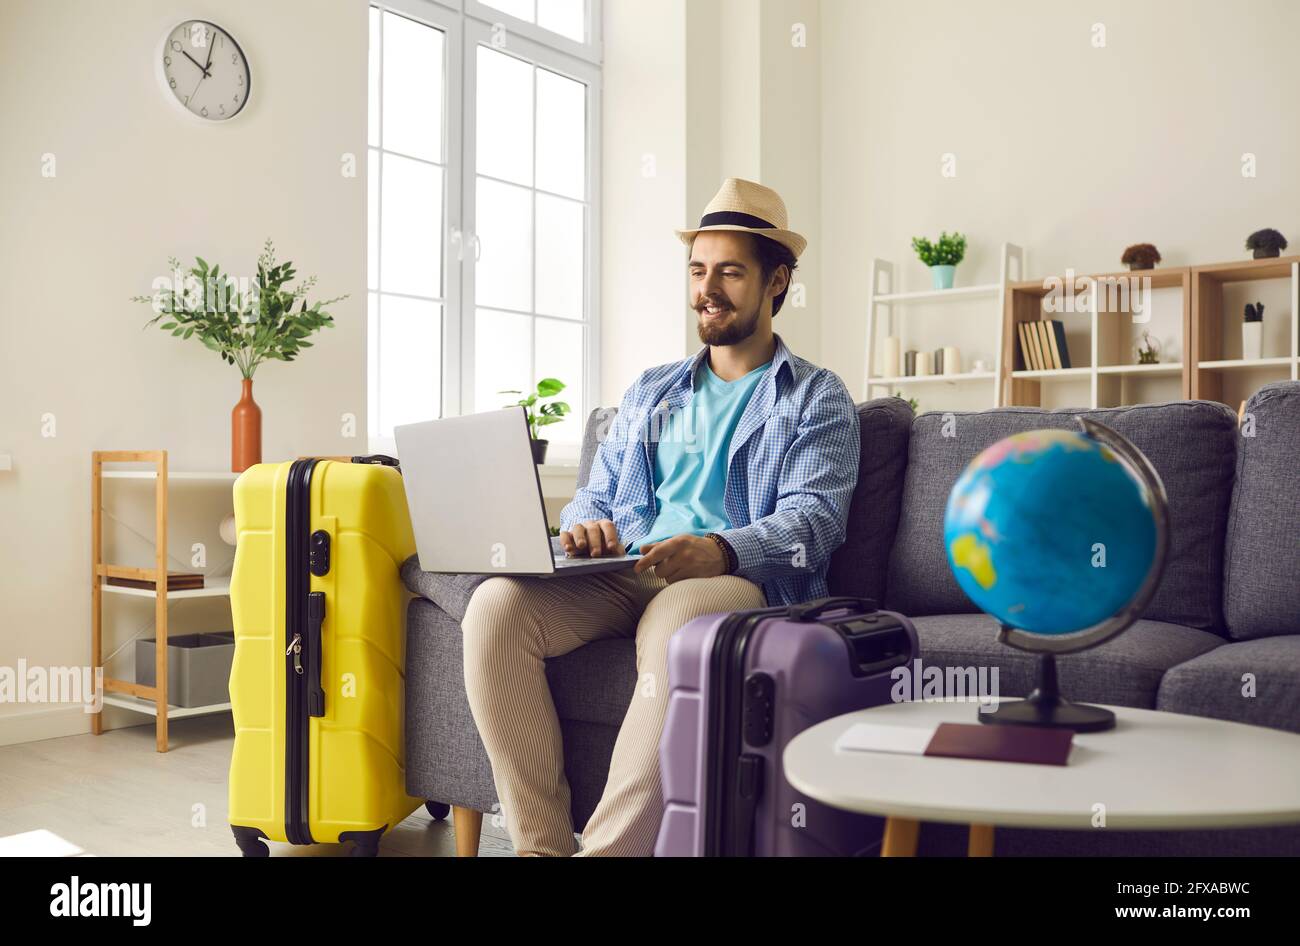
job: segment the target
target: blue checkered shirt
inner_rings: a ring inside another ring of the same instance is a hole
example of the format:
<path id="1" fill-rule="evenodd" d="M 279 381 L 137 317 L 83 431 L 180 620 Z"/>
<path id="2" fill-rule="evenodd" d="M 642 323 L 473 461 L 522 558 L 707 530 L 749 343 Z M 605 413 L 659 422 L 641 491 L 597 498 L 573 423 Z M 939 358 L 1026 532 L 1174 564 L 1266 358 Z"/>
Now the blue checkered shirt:
<path id="1" fill-rule="evenodd" d="M 737 554 L 737 574 L 761 585 L 770 605 L 786 605 L 826 596 L 829 558 L 845 539 L 849 506 L 859 469 L 860 437 L 856 407 L 840 377 L 793 354 L 777 334 L 773 362 L 754 391 L 736 427 L 728 449 L 724 507 L 731 527 L 719 533 Z M 705 345 L 691 358 L 645 370 L 624 395 L 617 415 L 596 433 L 600 441 L 587 482 L 561 512 L 560 529 L 568 530 L 581 521 L 611 519 L 626 547 L 646 535 L 658 515 L 653 474 L 657 440 L 666 431 L 669 414 L 685 407 L 694 393 L 696 370 L 709 349 Z"/>

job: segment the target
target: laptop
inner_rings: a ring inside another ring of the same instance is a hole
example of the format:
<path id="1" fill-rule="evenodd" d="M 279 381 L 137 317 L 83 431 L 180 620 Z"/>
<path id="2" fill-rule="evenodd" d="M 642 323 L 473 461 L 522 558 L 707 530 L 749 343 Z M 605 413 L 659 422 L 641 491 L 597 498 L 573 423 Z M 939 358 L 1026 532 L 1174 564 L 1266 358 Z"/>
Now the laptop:
<path id="1" fill-rule="evenodd" d="M 394 433 L 421 569 L 427 572 L 550 576 L 584 574 L 630 568 L 641 556 L 567 557 L 558 537 L 550 537 L 537 467 L 533 461 L 526 413 L 522 405 L 501 410 L 398 426 Z"/>

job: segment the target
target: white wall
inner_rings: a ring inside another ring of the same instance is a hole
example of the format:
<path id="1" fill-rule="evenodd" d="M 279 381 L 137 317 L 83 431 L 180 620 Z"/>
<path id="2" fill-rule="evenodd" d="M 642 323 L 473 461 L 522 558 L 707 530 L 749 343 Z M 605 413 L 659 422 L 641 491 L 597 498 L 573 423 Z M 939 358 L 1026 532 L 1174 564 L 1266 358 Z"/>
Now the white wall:
<path id="1" fill-rule="evenodd" d="M 1300 130 L 1294 120 L 1294 38 L 1300 30 L 1300 4 L 1278 0 L 1236 4 L 1212 0 L 1064 3 L 1029 0 L 906 2 L 902 0 L 822 0 L 822 139 L 823 363 L 840 373 L 856 396 L 861 396 L 868 260 L 875 255 L 901 262 L 904 288 L 926 288 L 927 274 L 910 250 L 910 237 L 960 229 L 970 240 L 969 254 L 957 273 L 960 284 L 995 280 L 998 245 L 1008 239 L 1029 249 L 1031 278 L 1073 267 L 1078 272 L 1117 271 L 1121 252 L 1131 242 L 1154 242 L 1169 266 L 1247 258 L 1244 237 L 1268 225 L 1300 240 Z M 1257 155 L 1258 177 L 1242 178 L 1242 153 Z M 941 154 L 956 154 L 957 177 L 940 176 Z M 1095 23 L 1105 25 L 1105 48 L 1091 45 Z"/>
<path id="2" fill-rule="evenodd" d="M 304 275 L 315 272 L 326 295 L 352 294 L 334 309 L 336 321 L 296 363 L 267 363 L 257 373 L 254 393 L 264 412 L 264 458 L 285 459 L 304 453 L 360 453 L 366 442 L 365 263 L 366 4 L 361 0 L 199 0 L 186 4 L 156 0 L 6 0 L 0 8 L 0 207 L 0 452 L 13 453 L 14 470 L 0 475 L 0 665 L 86 665 L 90 646 L 90 451 L 166 448 L 174 470 L 229 469 L 230 410 L 239 396 L 239 373 L 200 345 L 141 327 L 151 312 L 127 298 L 147 291 L 172 254 L 188 261 L 198 254 L 236 275 L 252 273 L 262 240 L 269 236 Z M 169 103 L 155 76 L 155 54 L 164 31 L 186 18 L 207 18 L 231 31 L 250 60 L 253 95 L 244 113 L 228 124 L 204 126 Z M 87 730 L 88 715 L 0 703 L 0 741 Z M 211 510 L 196 523 L 177 525 L 172 544 L 211 540 L 210 566 L 222 555 Z M 149 510 L 127 497 L 130 524 L 149 530 Z M 127 608 L 117 624 L 134 632 L 150 615 Z M 341 437 L 343 413 L 357 416 L 356 438 Z M 357 177 L 342 176 L 341 155 L 357 155 Z M 56 177 L 41 176 L 45 154 L 54 155 Z M 55 417 L 55 437 L 41 436 L 45 414 Z M 185 494 L 173 491 L 173 509 L 179 513 Z"/>
<path id="3" fill-rule="evenodd" d="M 687 350 L 681 314 L 685 304 L 685 249 L 672 232 L 688 218 L 686 183 L 686 0 L 614 0 L 603 5 L 604 39 L 602 178 L 601 377 L 599 404 L 618 404 L 623 392 L 644 368 L 685 357 Z"/>
<path id="4" fill-rule="evenodd" d="M 799 310 L 789 298 L 773 326 L 798 354 L 817 360 L 821 345 L 820 249 L 817 238 L 821 212 L 820 171 L 817 151 L 821 133 L 820 91 L 821 73 L 816 45 L 820 0 L 606 0 L 605 13 L 604 194 L 602 284 L 602 404 L 616 404 L 629 384 L 647 367 L 686 357 L 700 347 L 696 316 L 687 306 L 686 253 L 671 231 L 696 222 L 725 177 L 762 181 L 784 197 L 792 226 L 811 240 L 795 278 L 805 287 L 805 306 Z M 803 48 L 791 44 L 791 26 L 802 22 L 814 40 Z M 645 176 L 646 157 L 653 157 L 654 176 Z"/>

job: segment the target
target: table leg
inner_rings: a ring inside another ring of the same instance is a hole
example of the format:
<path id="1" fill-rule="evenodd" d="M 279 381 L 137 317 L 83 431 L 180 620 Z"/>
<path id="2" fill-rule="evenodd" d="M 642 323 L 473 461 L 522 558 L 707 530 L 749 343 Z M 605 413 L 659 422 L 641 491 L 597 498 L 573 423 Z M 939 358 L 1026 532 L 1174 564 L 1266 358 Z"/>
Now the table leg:
<path id="1" fill-rule="evenodd" d="M 970 829 L 968 851 L 968 857 L 991 857 L 994 853 L 994 826 L 971 824 Z"/>
<path id="2" fill-rule="evenodd" d="M 919 829 L 919 821 L 894 817 L 888 817 L 885 824 L 881 856 L 886 857 L 912 857 L 916 855 Z"/>

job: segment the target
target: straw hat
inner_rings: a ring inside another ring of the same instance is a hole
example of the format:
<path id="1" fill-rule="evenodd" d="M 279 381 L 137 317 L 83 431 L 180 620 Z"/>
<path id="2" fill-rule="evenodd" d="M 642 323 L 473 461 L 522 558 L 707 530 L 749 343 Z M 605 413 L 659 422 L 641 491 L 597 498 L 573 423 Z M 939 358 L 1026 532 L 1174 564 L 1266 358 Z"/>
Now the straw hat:
<path id="1" fill-rule="evenodd" d="M 808 241 L 801 235 L 787 229 L 788 219 L 785 203 L 777 192 L 756 182 L 735 178 L 728 178 L 706 208 L 698 228 L 675 231 L 684 244 L 689 245 L 696 234 L 707 231 L 732 231 L 753 233 L 773 240 L 787 247 L 797 259 L 806 247 Z"/>

